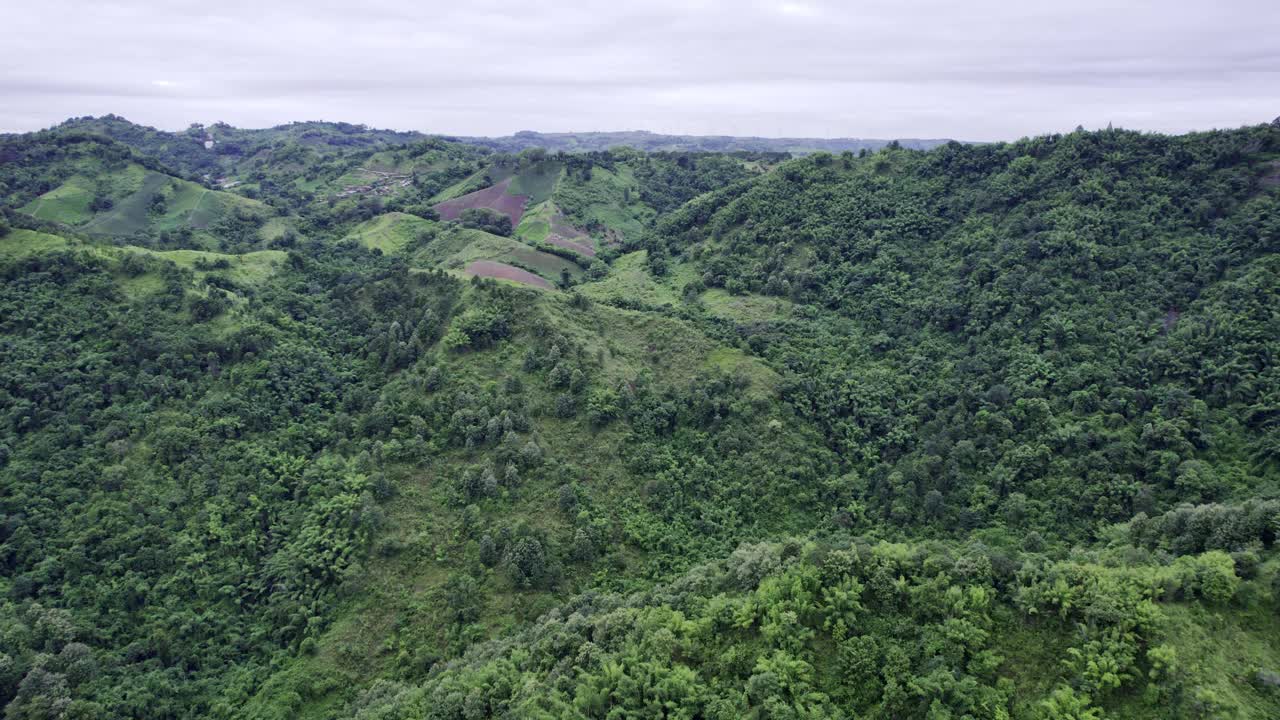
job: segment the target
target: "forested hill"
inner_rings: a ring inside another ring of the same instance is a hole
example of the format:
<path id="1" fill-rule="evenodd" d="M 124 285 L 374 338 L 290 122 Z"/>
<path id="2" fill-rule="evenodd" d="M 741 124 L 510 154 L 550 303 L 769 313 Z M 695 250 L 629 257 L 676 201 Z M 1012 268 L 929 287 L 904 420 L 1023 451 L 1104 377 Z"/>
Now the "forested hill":
<path id="1" fill-rule="evenodd" d="M 256 137 L 217 127 L 165 134 L 109 116 L 0 141 L 0 702 L 6 718 L 446 719 L 507 718 L 1019 718 L 1053 720 L 1280 717 L 1280 201 L 1280 126 L 1171 137 L 1114 130 L 1039 137 L 1012 143 L 784 156 L 773 152 L 507 151 L 351 126 L 299 122 Z"/>
<path id="2" fill-rule="evenodd" d="M 789 373 L 786 393 L 793 406 L 820 426 L 881 519 L 912 525 L 936 521 L 946 526 L 983 524 L 1009 506 L 1061 534 L 1166 509 L 1179 502 L 1208 502 L 1274 492 L 1280 461 L 1275 401 L 1280 224 L 1274 188 L 1280 128 L 1271 127 L 1172 138 L 1117 131 L 1037 138 L 1010 145 L 947 146 L 929 153 L 886 151 L 864 159 L 821 156 L 789 164 L 766 178 L 697 199 L 664 221 L 650 251 L 651 268 L 688 258 L 705 286 L 785 298 L 809 308 L 810 318 L 738 328 L 743 341 Z"/>

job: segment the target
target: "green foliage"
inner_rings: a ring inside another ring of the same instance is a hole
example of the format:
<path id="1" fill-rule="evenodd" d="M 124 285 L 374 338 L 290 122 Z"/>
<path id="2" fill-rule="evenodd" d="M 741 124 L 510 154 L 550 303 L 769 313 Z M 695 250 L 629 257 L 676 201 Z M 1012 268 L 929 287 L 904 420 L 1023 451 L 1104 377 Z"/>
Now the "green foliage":
<path id="1" fill-rule="evenodd" d="M 444 344 L 447 349 L 457 350 L 466 349 L 483 349 L 507 337 L 510 333 L 511 314 L 510 299 L 502 295 L 496 286 L 490 290 L 493 294 L 493 302 L 472 307 L 455 318 L 444 339 Z"/>
<path id="2" fill-rule="evenodd" d="M 506 215 L 487 208 L 470 208 L 463 211 L 460 217 L 460 221 L 463 227 L 484 231 L 499 236 L 508 237 L 512 235 L 513 228 L 510 218 Z"/>
<path id="3" fill-rule="evenodd" d="M 1280 529 L 1277 379 L 1278 192 L 1258 180 L 1280 150 L 1274 127 L 1173 137 L 1109 131 L 914 152 L 897 145 L 864 157 L 818 153 L 805 159 L 618 149 L 570 155 L 512 146 L 519 156 L 342 123 L 299 123 L 255 132 L 217 125 L 168 134 L 109 116 L 0 140 L 0 210 L 13 229 L 0 240 L 0 700 L 7 717 L 301 718 L 664 717 L 709 718 L 1267 718 L 1280 716 L 1280 580 L 1274 546 Z M 439 198 L 503 178 L 541 204 L 543 228 L 501 239 L 490 215 L 463 218 L 480 230 L 427 220 Z M 602 251 L 590 268 L 527 247 L 564 212 Z M 476 258 L 506 261 L 576 289 L 540 293 L 454 275 Z"/>
<path id="4" fill-rule="evenodd" d="M 906 526 L 940 520 L 945 527 L 976 528 L 1011 517 L 1011 498 L 1019 497 L 1018 524 L 1086 538 L 1099 524 L 1166 512 L 1179 503 L 1241 498 L 1280 479 L 1272 451 L 1276 428 L 1269 404 L 1279 378 L 1261 359 L 1275 351 L 1273 298 L 1280 279 L 1273 246 L 1280 224 L 1277 196 L 1255 182 L 1259 159 L 1280 149 L 1280 131 L 1270 126 L 1173 138 L 1116 131 L 1043 137 L 1006 145 L 948 146 L 926 153 L 890 149 L 848 165 L 815 158 L 792 161 L 767 177 L 702 196 L 668 216 L 650 252 L 694 262 L 705 285 L 739 293 L 785 294 L 804 307 L 786 319 L 738 326 L 739 338 L 786 372 L 785 395 L 804 417 L 817 424 L 850 469 L 869 480 L 852 500 L 868 504 L 880 519 Z"/>
<path id="5" fill-rule="evenodd" d="M 335 591 L 381 521 L 364 463 L 352 455 L 363 439 L 334 421 L 345 411 L 367 408 L 369 387 L 383 375 L 382 365 L 362 353 L 383 331 L 373 312 L 404 314 L 451 292 L 453 281 L 408 274 L 361 257 L 317 257 L 263 291 L 264 307 L 236 310 L 238 331 L 219 339 L 183 317 L 187 280 L 173 264 L 163 271 L 168 290 L 135 299 L 120 290 L 116 263 L 65 251 L 18 260 L 2 267 L 3 402 L 0 443 L 5 449 L 1 547 L 9 601 L 0 610 L 10 668 L 0 692 L 17 718 L 56 715 L 180 717 L 205 714 L 239 669 L 261 668 L 324 631 Z M 198 321 L 211 321 L 215 293 L 192 297 L 191 314 Z M 285 321 L 268 309 L 277 306 L 308 307 L 307 322 Z M 306 288 L 321 282 L 330 289 L 320 298 L 307 297 Z"/>
<path id="6" fill-rule="evenodd" d="M 1000 559 L 978 545 L 940 552 L 938 547 L 863 543 L 837 545 L 790 542 L 740 547 L 729 559 L 699 567 L 642 597 L 584 595 L 512 638 L 483 644 L 417 686 L 401 685 L 396 693 L 365 694 L 352 706 L 406 718 L 454 717 L 480 707 L 482 715 L 502 715 L 518 708 L 540 708 L 561 717 L 661 714 L 674 717 L 1015 717 L 1098 720 L 1109 703 L 1147 678 L 1166 680 L 1181 674 L 1173 647 L 1150 644 L 1164 626 L 1160 608 L 1143 596 L 1142 584 L 1159 566 L 1133 565 L 1125 569 L 1023 557 Z M 1041 634 L 1066 636 L 1065 660 L 1058 667 L 1033 667 L 1005 654 L 998 637 L 1015 626 L 1036 627 Z M 1048 622 L 1036 619 L 1050 590 L 1071 574 L 1086 590 Z M 1203 688 L 1163 704 L 1177 716 L 1194 716 L 1222 704 L 1212 691 Z M 1018 696 L 1015 681 L 1034 681 L 1041 693 Z M 517 552 L 537 559 L 536 544 L 521 541 Z"/>

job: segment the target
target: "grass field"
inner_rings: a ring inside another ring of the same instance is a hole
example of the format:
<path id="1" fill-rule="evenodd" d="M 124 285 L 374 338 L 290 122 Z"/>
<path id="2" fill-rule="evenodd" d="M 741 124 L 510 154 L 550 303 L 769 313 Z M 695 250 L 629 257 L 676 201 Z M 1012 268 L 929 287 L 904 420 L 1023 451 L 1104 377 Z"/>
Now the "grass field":
<path id="1" fill-rule="evenodd" d="M 546 243 L 573 251 L 586 258 L 593 258 L 596 254 L 595 241 L 586 234 L 569 224 L 568 220 L 551 201 L 545 201 L 531 208 L 523 217 L 515 232 L 517 238 L 536 246 L 541 243 Z"/>
<path id="2" fill-rule="evenodd" d="M 576 279 L 582 276 L 582 269 L 574 263 L 557 256 L 534 249 L 514 239 L 490 234 L 479 230 L 459 228 L 442 234 L 424 248 L 414 254 L 411 262 L 420 267 L 434 267 L 447 270 L 460 270 L 473 261 L 488 260 L 514 265 L 532 272 L 553 283 L 560 283 L 562 269 Z"/>
<path id="3" fill-rule="evenodd" d="M 153 171 L 132 164 L 116 170 L 108 170 L 88 164 L 84 174 L 78 174 L 24 206 L 21 211 L 41 219 L 65 224 L 94 234 L 120 236 L 128 236 L 140 231 L 162 231 L 183 228 L 202 231 L 231 212 L 265 213 L 266 207 L 260 202 L 233 194 L 208 189 L 198 184 Z M 95 195 L 102 195 L 113 202 L 109 209 L 96 213 L 89 208 Z M 152 213 L 152 199 L 157 193 L 165 199 L 163 213 Z"/>
<path id="4" fill-rule="evenodd" d="M 0 240 L 0 257 L 13 258 L 37 254 L 54 250 L 64 249 L 70 245 L 68 240 L 60 236 L 23 229 L 13 229 Z"/>
<path id="5" fill-rule="evenodd" d="M 701 294 L 700 299 L 708 313 L 744 324 L 780 320 L 786 318 L 791 313 L 792 303 L 789 299 L 754 294 L 742 295 L 733 295 L 719 288 L 712 288 Z"/>
<path id="6" fill-rule="evenodd" d="M 43 220 L 72 225 L 78 225 L 91 219 L 93 214 L 89 207 L 94 195 L 92 180 L 76 175 L 57 188 L 42 195 L 21 209 L 21 211 Z"/>
<path id="7" fill-rule="evenodd" d="M 284 236 L 291 227 L 291 222 L 281 217 L 273 217 L 266 222 L 259 230 L 259 235 L 261 239 L 268 242 Z"/>
<path id="8" fill-rule="evenodd" d="M 523 216 L 520 223 L 515 230 L 515 235 L 522 240 L 535 243 L 543 241 L 551 233 L 552 217 L 556 211 L 553 204 L 549 202 L 543 202 L 531 207 Z"/>
<path id="9" fill-rule="evenodd" d="M 235 202 L 201 186 L 183 181 L 176 181 L 167 186 L 166 213 L 154 221 L 158 229 L 175 229 L 181 227 L 189 227 L 193 229 L 205 229 L 228 209 L 233 206 Z M 247 203 L 251 202 L 246 199 L 230 196 Z"/>
<path id="10" fill-rule="evenodd" d="M 237 255 L 195 250 L 181 250 L 157 251 L 128 245 L 120 252 L 131 252 L 144 254 L 172 262 L 181 267 L 192 270 L 199 279 L 210 274 L 224 275 L 238 284 L 252 286 L 261 284 L 274 274 L 288 256 L 283 250 L 266 250 Z M 204 270 L 197 268 L 197 262 L 211 264 L 225 260 L 230 266 L 226 269 Z"/>
<path id="11" fill-rule="evenodd" d="M 116 235 L 130 235 L 147 227 L 149 218 L 149 209 L 152 196 L 164 188 L 169 178 L 159 173 L 150 172 L 146 174 L 137 190 L 129 195 L 117 201 L 111 209 L 98 215 L 82 226 L 84 230 L 97 234 Z"/>
<path id="12" fill-rule="evenodd" d="M 636 183 L 632 169 L 624 165 L 618 167 L 616 173 L 599 166 L 592 169 L 591 180 L 585 184 L 579 181 L 561 183 L 557 188 L 554 198 L 560 207 L 575 208 L 575 214 L 584 216 L 579 219 L 585 222 L 594 221 L 619 233 L 625 237 L 634 237 L 642 233 L 651 221 L 655 213 L 653 209 L 639 202 L 636 193 L 631 192 Z"/>
<path id="13" fill-rule="evenodd" d="M 614 261 L 610 274 L 602 280 L 581 285 L 578 290 L 588 297 L 599 300 L 625 300 L 637 302 L 649 306 L 674 305 L 680 302 L 680 289 L 682 285 L 671 275 L 661 281 L 654 278 L 646 269 L 647 251 L 641 250 L 621 256 Z"/>
<path id="14" fill-rule="evenodd" d="M 395 212 L 381 215 L 358 225 L 345 239 L 357 242 L 370 249 L 378 249 L 387 254 L 399 252 L 422 233 L 436 226 L 436 223 L 410 214 Z"/>

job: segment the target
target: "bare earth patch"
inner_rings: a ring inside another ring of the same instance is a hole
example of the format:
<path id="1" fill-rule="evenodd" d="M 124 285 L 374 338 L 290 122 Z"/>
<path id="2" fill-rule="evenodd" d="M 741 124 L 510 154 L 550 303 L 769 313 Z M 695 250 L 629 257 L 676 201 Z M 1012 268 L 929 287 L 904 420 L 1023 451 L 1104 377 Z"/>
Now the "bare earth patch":
<path id="1" fill-rule="evenodd" d="M 434 205 L 443 220 L 457 220 L 465 210 L 475 208 L 487 208 L 506 215 L 510 218 L 513 227 L 518 225 L 523 215 L 527 196 L 509 194 L 507 190 L 511 182 L 510 177 L 489 187 Z"/>
<path id="2" fill-rule="evenodd" d="M 571 225 L 568 220 L 564 215 L 558 213 L 552 217 L 551 228 L 552 232 L 566 238 L 573 239 L 587 237 L 586 233 Z"/>
<path id="3" fill-rule="evenodd" d="M 519 268 L 499 262 L 486 260 L 479 260 L 469 263 L 463 272 L 472 276 L 489 277 L 508 280 L 545 289 L 551 289 L 550 284 L 544 279 L 539 276 Z"/>
<path id="4" fill-rule="evenodd" d="M 596 250 L 588 244 L 568 239 L 558 234 L 551 234 L 546 239 L 546 243 L 571 250 L 589 258 L 593 258 L 596 254 Z"/>

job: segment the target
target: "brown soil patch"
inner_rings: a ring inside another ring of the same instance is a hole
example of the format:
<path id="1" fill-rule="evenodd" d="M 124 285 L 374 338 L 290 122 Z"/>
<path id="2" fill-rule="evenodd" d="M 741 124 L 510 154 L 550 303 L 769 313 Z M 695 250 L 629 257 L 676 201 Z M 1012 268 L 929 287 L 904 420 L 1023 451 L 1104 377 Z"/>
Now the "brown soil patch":
<path id="1" fill-rule="evenodd" d="M 558 213 L 552 217 L 551 228 L 552 232 L 565 238 L 572 239 L 587 237 L 586 233 L 571 225 L 565 216 Z"/>
<path id="2" fill-rule="evenodd" d="M 457 220 L 465 210 L 475 208 L 487 208 L 509 216 L 513 227 L 520 223 L 528 195 L 510 195 L 507 191 L 512 179 L 508 178 L 489 187 L 438 204 L 433 206 L 444 220 Z"/>
<path id="3" fill-rule="evenodd" d="M 597 251 L 590 245 L 583 242 L 578 242 L 568 239 L 557 234 L 551 234 L 546 239 L 546 243 L 571 250 L 589 258 L 593 258 Z M 585 235 L 580 237 L 586 237 Z"/>
<path id="4" fill-rule="evenodd" d="M 489 277 L 509 280 L 524 284 L 547 289 L 552 288 L 546 280 L 539 276 L 519 268 L 496 261 L 479 260 L 471 262 L 467 265 L 464 272 L 472 276 Z"/>

